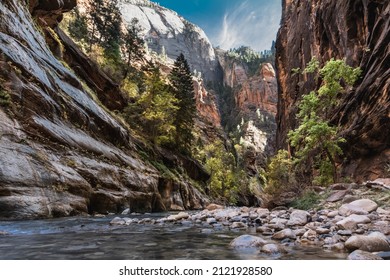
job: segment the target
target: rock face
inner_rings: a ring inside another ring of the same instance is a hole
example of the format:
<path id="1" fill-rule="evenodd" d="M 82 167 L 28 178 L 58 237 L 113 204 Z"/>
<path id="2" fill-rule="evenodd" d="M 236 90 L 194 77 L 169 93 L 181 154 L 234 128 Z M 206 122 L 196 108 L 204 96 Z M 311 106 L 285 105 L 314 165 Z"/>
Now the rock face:
<path id="1" fill-rule="evenodd" d="M 297 103 L 302 95 L 318 87 L 310 76 L 293 74 L 292 69 L 297 68 L 303 69 L 313 56 L 317 57 L 322 65 L 331 58 L 345 59 L 348 64 L 354 67 L 360 66 L 364 73 L 353 89 L 344 96 L 334 113 L 333 123 L 340 126 L 342 136 L 348 141 L 343 148 L 348 160 L 344 162 L 345 175 L 354 177 L 359 180 L 374 179 L 384 174 L 385 162 L 389 162 L 390 154 L 389 148 L 390 138 L 390 118 L 389 114 L 390 102 L 389 88 L 390 82 L 390 51 L 388 47 L 388 35 L 390 31 L 390 1 L 360 0 L 349 0 L 343 1 L 329 0 L 299 1 L 283 0 L 283 15 L 276 45 L 277 50 L 276 61 L 278 81 L 280 86 L 277 122 L 278 127 L 277 138 L 277 144 L 279 148 L 285 148 L 287 134 L 290 129 L 294 129 L 297 125 L 295 116 L 297 112 Z"/>
<path id="2" fill-rule="evenodd" d="M 223 85 L 232 92 L 220 98 L 233 101 L 222 105 L 221 114 L 229 117 L 222 118 L 222 124 L 229 126 L 234 126 L 233 129 L 237 129 L 241 137 L 241 142 L 247 149 L 245 156 L 244 162 L 246 162 L 247 168 L 251 173 L 256 174 L 256 167 L 265 164 L 265 158 L 273 153 L 274 147 L 276 125 L 275 120 L 277 104 L 277 86 L 276 75 L 273 66 L 269 63 L 262 64 L 254 74 L 250 75 L 248 65 L 240 60 L 230 56 L 228 53 L 220 49 L 216 49 L 217 57 L 222 68 L 223 76 Z"/>
<path id="3" fill-rule="evenodd" d="M 168 58 L 175 60 L 181 53 L 183 53 L 193 71 L 201 72 L 205 80 L 212 81 L 220 80 L 221 76 L 217 59 L 213 48 L 209 40 L 203 30 L 183 18 L 173 11 L 160 6 L 153 2 L 146 0 L 122 0 L 120 4 L 120 8 L 125 21 L 129 23 L 133 18 L 137 18 L 140 24 L 143 28 L 146 41 L 150 50 L 162 55 L 166 54 Z"/>
<path id="4" fill-rule="evenodd" d="M 41 218 L 93 213 L 120 212 L 129 207 L 133 211 L 158 211 L 172 209 L 177 210 L 201 208 L 209 203 L 202 195 L 185 180 L 178 182 L 165 178 L 150 164 L 140 159 L 134 140 L 125 127 L 116 117 L 101 106 L 80 80 L 53 55 L 41 33 L 36 28 L 29 10 L 17 0 L 5 0 L 0 3 L 0 70 L 1 90 L 7 92 L 11 99 L 10 104 L 0 106 L 0 218 Z M 55 24 L 60 18 L 59 13 L 73 7 L 76 1 L 30 1 L 32 12 L 37 15 L 45 34 L 47 25 L 55 28 Z M 200 168 L 188 159 L 177 157 L 173 158 L 162 155 L 163 159 L 174 164 L 179 163 L 186 169 L 191 170 L 190 176 L 207 179 L 208 175 Z M 71 45 L 64 41 L 67 62 L 72 62 L 72 67 L 88 72 L 83 64 L 89 62 L 78 57 L 78 53 L 71 50 Z M 118 92 L 113 96 L 103 88 L 96 92 L 101 102 L 108 108 L 120 105 L 121 99 Z M 105 85 L 112 90 L 109 80 L 95 71 L 87 84 L 95 84 L 96 88 Z M 55 19 L 49 24 L 45 19 Z"/>

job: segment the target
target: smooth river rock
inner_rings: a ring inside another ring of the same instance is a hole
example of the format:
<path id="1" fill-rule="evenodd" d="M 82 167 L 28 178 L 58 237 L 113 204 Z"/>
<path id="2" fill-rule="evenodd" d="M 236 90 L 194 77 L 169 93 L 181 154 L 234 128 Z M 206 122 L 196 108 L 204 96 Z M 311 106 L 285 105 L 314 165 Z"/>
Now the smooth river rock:
<path id="1" fill-rule="evenodd" d="M 346 258 L 349 260 L 382 260 L 384 259 L 376 255 L 369 252 L 364 251 L 360 250 L 355 250 Z"/>
<path id="2" fill-rule="evenodd" d="M 275 233 L 272 237 L 272 239 L 281 240 L 288 238 L 291 239 L 295 239 L 296 237 L 294 231 L 288 228 L 286 229 L 285 229 Z"/>
<path id="3" fill-rule="evenodd" d="M 366 216 L 364 215 L 360 215 L 352 214 L 346 218 L 336 223 L 336 225 L 339 229 L 346 230 L 352 230 L 356 228 L 357 226 L 357 224 L 365 224 L 370 223 L 371 220 Z"/>
<path id="4" fill-rule="evenodd" d="M 231 247 L 238 248 L 245 248 L 256 247 L 260 247 L 268 243 L 266 241 L 260 237 L 251 235 L 241 235 L 233 240 L 230 244 Z"/>
<path id="5" fill-rule="evenodd" d="M 351 202 L 352 203 L 342 205 L 339 210 L 340 215 L 347 216 L 351 215 L 352 214 L 366 214 L 376 210 L 378 206 L 375 202 L 369 199 L 361 199 Z"/>
<path id="6" fill-rule="evenodd" d="M 288 226 L 302 226 L 308 223 L 309 221 L 310 214 L 306 211 L 300 210 L 295 210 L 291 213 L 289 221 L 287 223 Z"/>
<path id="7" fill-rule="evenodd" d="M 366 236 L 353 236 L 348 239 L 345 243 L 345 247 L 349 250 L 352 251 L 357 249 L 369 252 L 388 251 L 390 251 L 390 245 L 385 235 L 379 232 L 374 232 Z"/>

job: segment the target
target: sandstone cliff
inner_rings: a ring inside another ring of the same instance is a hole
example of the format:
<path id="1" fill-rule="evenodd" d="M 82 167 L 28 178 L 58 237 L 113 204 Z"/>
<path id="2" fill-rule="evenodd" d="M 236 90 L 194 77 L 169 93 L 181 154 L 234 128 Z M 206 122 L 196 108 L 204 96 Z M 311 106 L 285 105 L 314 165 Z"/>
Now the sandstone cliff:
<path id="1" fill-rule="evenodd" d="M 129 23 L 133 18 L 137 18 L 144 31 L 143 31 L 145 39 L 150 50 L 160 54 L 165 55 L 170 59 L 175 60 L 183 52 L 193 72 L 194 71 L 201 72 L 203 77 L 207 81 L 216 81 L 220 79 L 220 72 L 218 62 L 213 48 L 208 38 L 202 29 L 186 20 L 173 11 L 160 6 L 156 3 L 145 0 L 121 0 L 120 7 L 124 20 Z"/>
<path id="2" fill-rule="evenodd" d="M 3 0 L 0 4 L 0 86 L 0 217 L 21 218 L 32 218 L 115 212 L 128 208 L 134 211 L 157 211 L 202 208 L 208 200 L 186 180 L 176 181 L 169 179 L 139 155 L 143 146 L 131 136 L 126 126 L 106 108 L 115 109 L 122 99 L 116 85 L 90 61 L 80 55 L 64 34 L 56 35 L 53 30 L 62 17 L 61 13 L 74 7 L 76 1 L 30 1 L 30 7 L 26 7 L 22 0 Z M 206 181 L 209 175 L 193 161 L 161 151 L 160 156 L 167 164 L 181 165 L 194 180 Z M 53 55 L 52 51 L 63 57 L 69 65 L 60 61 Z M 70 64 L 78 76 L 69 69 Z"/>
<path id="3" fill-rule="evenodd" d="M 248 157 L 245 161 L 248 169 L 255 170 L 257 166 L 262 165 L 264 168 L 266 158 L 273 153 L 276 128 L 275 120 L 277 100 L 277 84 L 275 71 L 273 67 L 270 63 L 262 63 L 252 76 L 246 63 L 236 58 L 229 56 L 224 50 L 217 50 L 217 56 L 223 70 L 223 83 L 227 88 L 231 88 L 232 104 L 228 104 L 224 110 L 229 110 L 223 114 L 228 116 L 228 120 L 223 120 L 233 131 L 237 129 L 241 139 L 241 144 L 250 149 L 246 154 Z M 223 99 L 229 99 L 225 95 Z"/>
<path id="4" fill-rule="evenodd" d="M 289 130 L 296 127 L 295 116 L 297 112 L 297 104 L 302 94 L 307 93 L 317 87 L 313 79 L 307 76 L 293 75 L 292 69 L 297 68 L 304 69 L 306 65 L 314 55 L 319 59 L 322 64 L 331 58 L 345 59 L 349 65 L 362 68 L 363 74 L 352 91 L 345 95 L 334 113 L 334 118 L 330 121 L 341 127 L 341 135 L 346 138 L 347 142 L 343 148 L 346 158 L 342 163 L 344 168 L 344 175 L 354 177 L 361 180 L 366 179 L 373 179 L 384 175 L 386 166 L 390 163 L 390 152 L 389 148 L 390 138 L 390 96 L 389 92 L 390 78 L 390 54 L 389 43 L 390 21 L 390 2 L 373 0 L 348 0 L 344 1 L 326 0 L 303 1 L 295 0 L 283 0 L 283 15 L 276 46 L 277 50 L 276 64 L 280 89 L 279 96 L 277 124 L 278 128 L 277 137 L 277 144 L 279 148 L 286 147 L 286 136 Z"/>

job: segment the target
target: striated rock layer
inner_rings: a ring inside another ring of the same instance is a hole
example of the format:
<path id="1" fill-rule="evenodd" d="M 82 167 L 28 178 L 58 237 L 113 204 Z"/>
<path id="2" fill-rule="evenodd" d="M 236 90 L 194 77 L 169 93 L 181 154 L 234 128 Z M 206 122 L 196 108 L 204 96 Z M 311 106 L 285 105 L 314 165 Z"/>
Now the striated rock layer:
<path id="1" fill-rule="evenodd" d="M 7 95 L 11 98 L 7 103 L 2 99 L 0 110 L 0 218 L 39 218 L 98 213 L 118 212 L 129 207 L 133 211 L 154 211 L 202 208 L 207 202 L 203 195 L 186 180 L 177 181 L 164 176 L 149 163 L 138 156 L 141 145 L 132 138 L 125 125 L 106 109 L 120 107 L 122 100 L 111 81 L 96 70 L 85 83 L 54 56 L 42 34 L 38 31 L 30 12 L 22 1 L 14 0 L 3 0 L 0 4 L 0 72 L 1 98 Z M 57 1 L 58 6 L 51 1 L 30 1 L 32 11 L 36 16 L 44 34 L 50 33 L 60 19 L 59 11 L 68 10 L 72 7 L 65 5 L 76 1 Z M 160 158 L 174 166 L 181 165 L 192 179 L 205 182 L 208 178 L 208 174 L 194 162 L 182 157 L 160 152 Z M 64 57 L 82 78 L 89 72 L 94 66 L 73 49 L 73 45 L 65 40 L 62 43 L 66 52 Z"/>
<path id="2" fill-rule="evenodd" d="M 361 180 L 366 179 L 373 179 L 383 175 L 385 167 L 390 161 L 389 145 L 390 141 L 390 96 L 389 92 L 390 78 L 390 54 L 389 43 L 390 21 L 390 2 L 373 0 L 348 0 L 344 1 L 328 0 L 301 1 L 297 0 L 283 0 L 283 15 L 276 46 L 277 50 L 276 62 L 279 86 L 280 85 L 277 122 L 278 129 L 277 136 L 277 147 L 286 148 L 286 137 L 289 130 L 296 127 L 297 104 L 302 95 L 318 87 L 310 76 L 293 75 L 292 69 L 297 68 L 303 69 L 314 55 L 319 59 L 322 65 L 331 58 L 345 59 L 348 64 L 354 67 L 361 67 L 363 71 L 361 78 L 353 89 L 344 96 L 335 111 L 332 122 L 341 127 L 341 135 L 346 138 L 347 142 L 343 148 L 347 159 L 343 163 L 345 176 L 351 176 Z"/>

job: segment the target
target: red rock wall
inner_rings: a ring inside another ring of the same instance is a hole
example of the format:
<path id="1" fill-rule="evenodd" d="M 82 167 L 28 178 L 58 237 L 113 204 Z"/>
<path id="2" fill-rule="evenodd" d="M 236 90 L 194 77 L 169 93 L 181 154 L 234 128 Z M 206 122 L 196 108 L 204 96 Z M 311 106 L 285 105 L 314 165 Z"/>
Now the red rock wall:
<path id="1" fill-rule="evenodd" d="M 362 180 L 385 175 L 384 167 L 390 162 L 389 144 L 390 140 L 390 97 L 389 93 L 390 75 L 390 55 L 389 42 L 390 20 L 390 2 L 375 0 L 347 0 L 343 1 L 329 0 L 314 0 L 310 1 L 290 0 L 283 0 L 283 15 L 276 45 L 277 50 L 276 61 L 278 82 L 280 87 L 279 92 L 277 123 L 278 127 L 277 138 L 277 147 L 282 148 L 287 146 L 286 137 L 289 130 L 296 127 L 297 104 L 302 95 L 318 87 L 310 76 L 292 75 L 291 70 L 295 68 L 304 69 L 306 65 L 314 55 L 319 59 L 322 65 L 331 58 L 345 59 L 349 65 L 362 68 L 363 73 L 355 88 L 344 96 L 331 121 L 341 127 L 341 135 L 347 139 L 347 143 L 343 148 L 346 158 L 343 163 L 345 174 Z"/>

